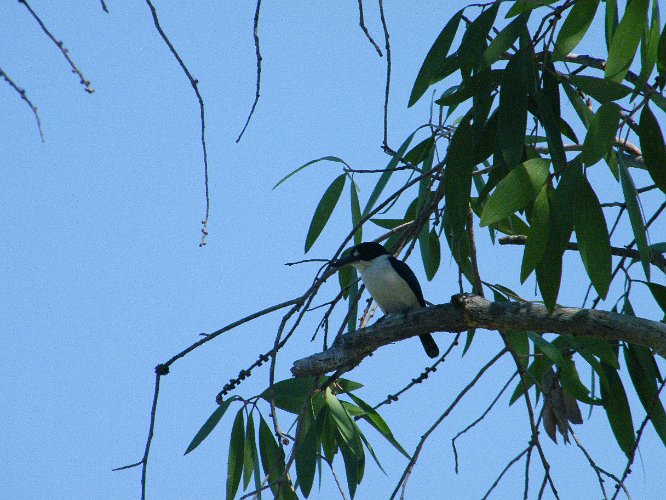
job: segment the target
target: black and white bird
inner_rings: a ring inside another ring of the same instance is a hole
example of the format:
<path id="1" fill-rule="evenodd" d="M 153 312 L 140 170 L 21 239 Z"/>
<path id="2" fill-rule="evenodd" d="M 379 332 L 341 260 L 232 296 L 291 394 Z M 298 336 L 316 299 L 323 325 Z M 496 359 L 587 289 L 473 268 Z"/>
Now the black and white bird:
<path id="1" fill-rule="evenodd" d="M 373 242 L 363 242 L 351 248 L 347 256 L 331 263 L 335 267 L 341 267 L 347 265 L 353 265 L 360 273 L 363 281 L 370 294 L 385 314 L 404 314 L 412 310 L 426 306 L 421 287 L 412 269 L 405 263 L 397 259 L 386 250 L 381 244 Z M 426 334 L 419 337 L 428 356 L 432 358 L 439 356 L 439 348 L 430 334 Z"/>

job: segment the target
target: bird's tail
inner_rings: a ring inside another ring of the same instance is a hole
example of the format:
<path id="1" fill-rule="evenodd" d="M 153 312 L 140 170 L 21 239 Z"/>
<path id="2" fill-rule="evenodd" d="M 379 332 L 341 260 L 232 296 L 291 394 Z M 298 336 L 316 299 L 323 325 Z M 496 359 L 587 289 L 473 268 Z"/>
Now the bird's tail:
<path id="1" fill-rule="evenodd" d="M 439 356 L 439 349 L 431 334 L 429 334 L 418 336 L 421 342 L 427 355 L 431 358 L 435 358 Z"/>

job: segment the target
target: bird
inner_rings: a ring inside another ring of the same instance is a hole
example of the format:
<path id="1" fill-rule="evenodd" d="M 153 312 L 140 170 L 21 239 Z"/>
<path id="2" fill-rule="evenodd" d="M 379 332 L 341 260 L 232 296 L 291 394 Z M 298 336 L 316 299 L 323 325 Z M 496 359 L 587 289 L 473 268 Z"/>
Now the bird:
<path id="1" fill-rule="evenodd" d="M 359 271 L 366 287 L 385 315 L 398 314 L 405 314 L 413 310 L 426 307 L 421 287 L 412 269 L 404 262 L 397 259 L 380 244 L 375 242 L 363 242 L 350 248 L 346 257 L 333 261 L 331 265 L 336 268 L 351 265 Z M 425 334 L 419 336 L 426 353 L 431 359 L 439 356 L 439 349 L 431 334 Z"/>

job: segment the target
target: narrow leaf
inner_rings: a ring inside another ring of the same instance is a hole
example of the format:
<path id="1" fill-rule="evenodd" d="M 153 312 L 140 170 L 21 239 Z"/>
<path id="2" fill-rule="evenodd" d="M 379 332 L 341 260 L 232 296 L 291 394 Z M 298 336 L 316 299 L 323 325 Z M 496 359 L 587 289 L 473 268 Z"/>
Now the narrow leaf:
<path id="1" fill-rule="evenodd" d="M 351 209 L 352 226 L 355 227 L 359 224 L 361 219 L 361 215 L 360 204 L 358 196 L 358 188 L 355 182 L 352 180 L 350 183 Z M 358 244 L 362 242 L 362 227 L 359 227 L 354 233 L 354 244 Z"/>
<path id="2" fill-rule="evenodd" d="M 600 0 L 577 0 L 570 11 L 560 30 L 556 40 L 554 52 L 556 59 L 562 59 L 572 51 L 578 44 L 582 40 L 594 18 Z"/>
<path id="3" fill-rule="evenodd" d="M 574 224 L 580 255 L 588 275 L 595 289 L 601 298 L 605 299 L 611 280 L 611 263 L 610 242 L 606 222 L 598 199 L 587 180 L 584 176 L 577 190 L 574 211 Z"/>
<path id="4" fill-rule="evenodd" d="M 311 165 L 321 161 L 330 161 L 345 164 L 343 165 L 349 166 L 345 161 L 337 157 L 333 156 L 326 156 L 321 158 L 313 160 L 299 167 L 283 178 L 271 189 L 275 189 L 284 182 L 291 177 L 302 170 Z"/>
<path id="5" fill-rule="evenodd" d="M 620 158 L 620 177 L 627 210 L 645 274 L 648 280 L 650 279 L 650 251 L 647 238 L 647 233 L 640 205 L 636 188 L 630 173 Z"/>
<path id="6" fill-rule="evenodd" d="M 601 103 L 615 101 L 627 96 L 632 92 L 632 89 L 620 83 L 614 81 L 591 76 L 579 75 L 571 75 L 568 80 L 578 89 Z"/>
<path id="7" fill-rule="evenodd" d="M 550 220 L 550 205 L 548 197 L 549 186 L 545 183 L 535 199 L 531 210 L 530 227 L 527 237 L 522 260 L 520 278 L 522 284 L 535 268 L 538 263 L 540 262 L 549 240 Z"/>
<path id="8" fill-rule="evenodd" d="M 581 159 L 586 165 L 590 166 L 596 163 L 607 154 L 613 144 L 615 136 L 621 116 L 621 111 L 618 105 L 611 102 L 602 105 L 590 121 L 588 130 L 585 139 L 581 155 Z"/>
<path id="9" fill-rule="evenodd" d="M 610 45 L 605 70 L 605 78 L 617 82 L 621 82 L 624 78 L 636 53 L 647 18 L 647 13 L 649 4 L 649 0 L 632 0 L 627 6 L 624 15 L 617 28 Z"/>
<path id="10" fill-rule="evenodd" d="M 442 76 L 442 62 L 447 56 L 456 33 L 463 13 L 462 8 L 447 23 L 435 41 L 428 53 L 420 69 L 413 86 L 409 100 L 408 107 L 410 107 L 419 100 L 431 85 L 441 80 L 445 76 Z"/>
<path id="11" fill-rule="evenodd" d="M 470 76 L 471 72 L 481 64 L 482 60 L 479 56 L 486 48 L 486 38 L 496 18 L 499 7 L 499 3 L 494 3 L 491 7 L 482 12 L 467 28 L 461 42 L 458 52 L 462 77 L 465 79 Z"/>
<path id="12" fill-rule="evenodd" d="M 463 119 L 456 130 L 451 140 L 447 155 L 447 164 L 445 172 L 445 199 L 447 215 L 451 226 L 451 230 L 454 238 L 458 238 L 464 230 L 467 218 L 472 180 L 474 135 L 468 114 Z"/>
<path id="13" fill-rule="evenodd" d="M 501 220 L 526 206 L 539 192 L 548 178 L 549 170 L 549 161 L 540 159 L 533 159 L 525 162 L 510 172 L 499 184 L 487 201 L 482 214 L 480 222 L 481 226 L 486 226 Z"/>
<path id="14" fill-rule="evenodd" d="M 529 11 L 521 14 L 498 33 L 483 54 L 483 62 L 489 67 L 501 57 L 504 53 L 508 51 L 524 29 L 529 18 L 531 11 Z"/>
<path id="15" fill-rule="evenodd" d="M 316 209 L 307 234 L 305 245 L 305 252 L 307 253 L 318 238 L 329 219 L 339 199 L 343 189 L 347 175 L 342 173 L 329 186 L 322 197 Z"/>
<path id="16" fill-rule="evenodd" d="M 188 446 L 184 454 L 186 455 L 199 446 L 208 436 L 217 425 L 228 408 L 231 403 L 236 398 L 231 398 L 221 402 L 217 409 L 212 413 L 197 433 Z"/>
<path id="17" fill-rule="evenodd" d="M 244 416 L 244 409 L 241 407 L 235 418 L 232 428 L 229 447 L 226 489 L 226 496 L 227 500 L 233 500 L 238 489 L 240 483 L 243 466 L 244 456 L 244 439 L 245 435 Z"/>
<path id="18" fill-rule="evenodd" d="M 640 143 L 646 167 L 656 185 L 666 194 L 666 147 L 659 123 L 647 104 L 646 103 L 641 113 L 639 125 L 639 133 Z"/>
<path id="19" fill-rule="evenodd" d="M 244 443 L 243 475 L 243 490 L 246 490 L 252 477 L 256 476 L 257 472 L 255 469 L 255 464 L 258 468 L 257 454 L 255 437 L 254 420 L 250 414 L 248 417 Z"/>
<path id="20" fill-rule="evenodd" d="M 434 277 L 439 267 L 441 258 L 440 243 L 439 239 L 434 229 L 429 231 L 428 225 L 424 225 L 419 236 L 419 245 L 426 275 L 427 280 L 431 281 Z"/>
<path id="21" fill-rule="evenodd" d="M 311 491 L 314 480 L 314 476 L 316 468 L 316 459 L 319 446 L 318 444 L 316 428 L 315 427 L 313 417 L 309 410 L 304 418 L 310 423 L 309 427 L 304 424 L 304 433 L 299 441 L 296 445 L 296 455 L 295 460 L 298 483 L 303 494 L 307 499 Z"/>
<path id="22" fill-rule="evenodd" d="M 527 100 L 530 82 L 527 62 L 521 51 L 512 56 L 505 69 L 500 90 L 499 109 L 499 124 L 497 138 L 497 142 L 505 162 L 509 169 L 517 167 L 521 159 L 524 147 L 527 118 Z"/>
<path id="23" fill-rule="evenodd" d="M 600 385 L 602 400 L 610 425 L 618 444 L 627 457 L 631 457 L 633 455 L 635 444 L 633 423 L 630 409 L 625 390 L 619 375 L 616 370 L 602 363 L 603 370 L 610 388 L 606 388 L 604 384 Z"/>

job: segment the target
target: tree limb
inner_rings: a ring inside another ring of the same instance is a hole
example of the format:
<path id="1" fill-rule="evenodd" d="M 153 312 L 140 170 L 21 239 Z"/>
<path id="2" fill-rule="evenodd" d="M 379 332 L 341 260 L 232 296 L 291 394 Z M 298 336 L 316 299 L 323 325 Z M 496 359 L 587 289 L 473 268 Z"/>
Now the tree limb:
<path id="1" fill-rule="evenodd" d="M 623 341 L 645 346 L 655 350 L 662 356 L 666 358 L 666 324 L 641 318 L 611 312 L 565 307 L 558 308 L 550 314 L 544 305 L 536 303 L 492 302 L 476 295 L 457 295 L 452 297 L 452 302 L 422 309 L 411 313 L 404 317 L 400 315 L 390 316 L 375 325 L 340 337 L 328 350 L 295 361 L 291 370 L 295 377 L 317 376 L 335 370 L 349 370 L 356 366 L 367 356 L 382 346 L 416 336 L 440 331 L 459 332 L 472 328 L 479 328 L 491 330 L 527 330 L 539 333 L 557 333 L 592 339 Z"/>

